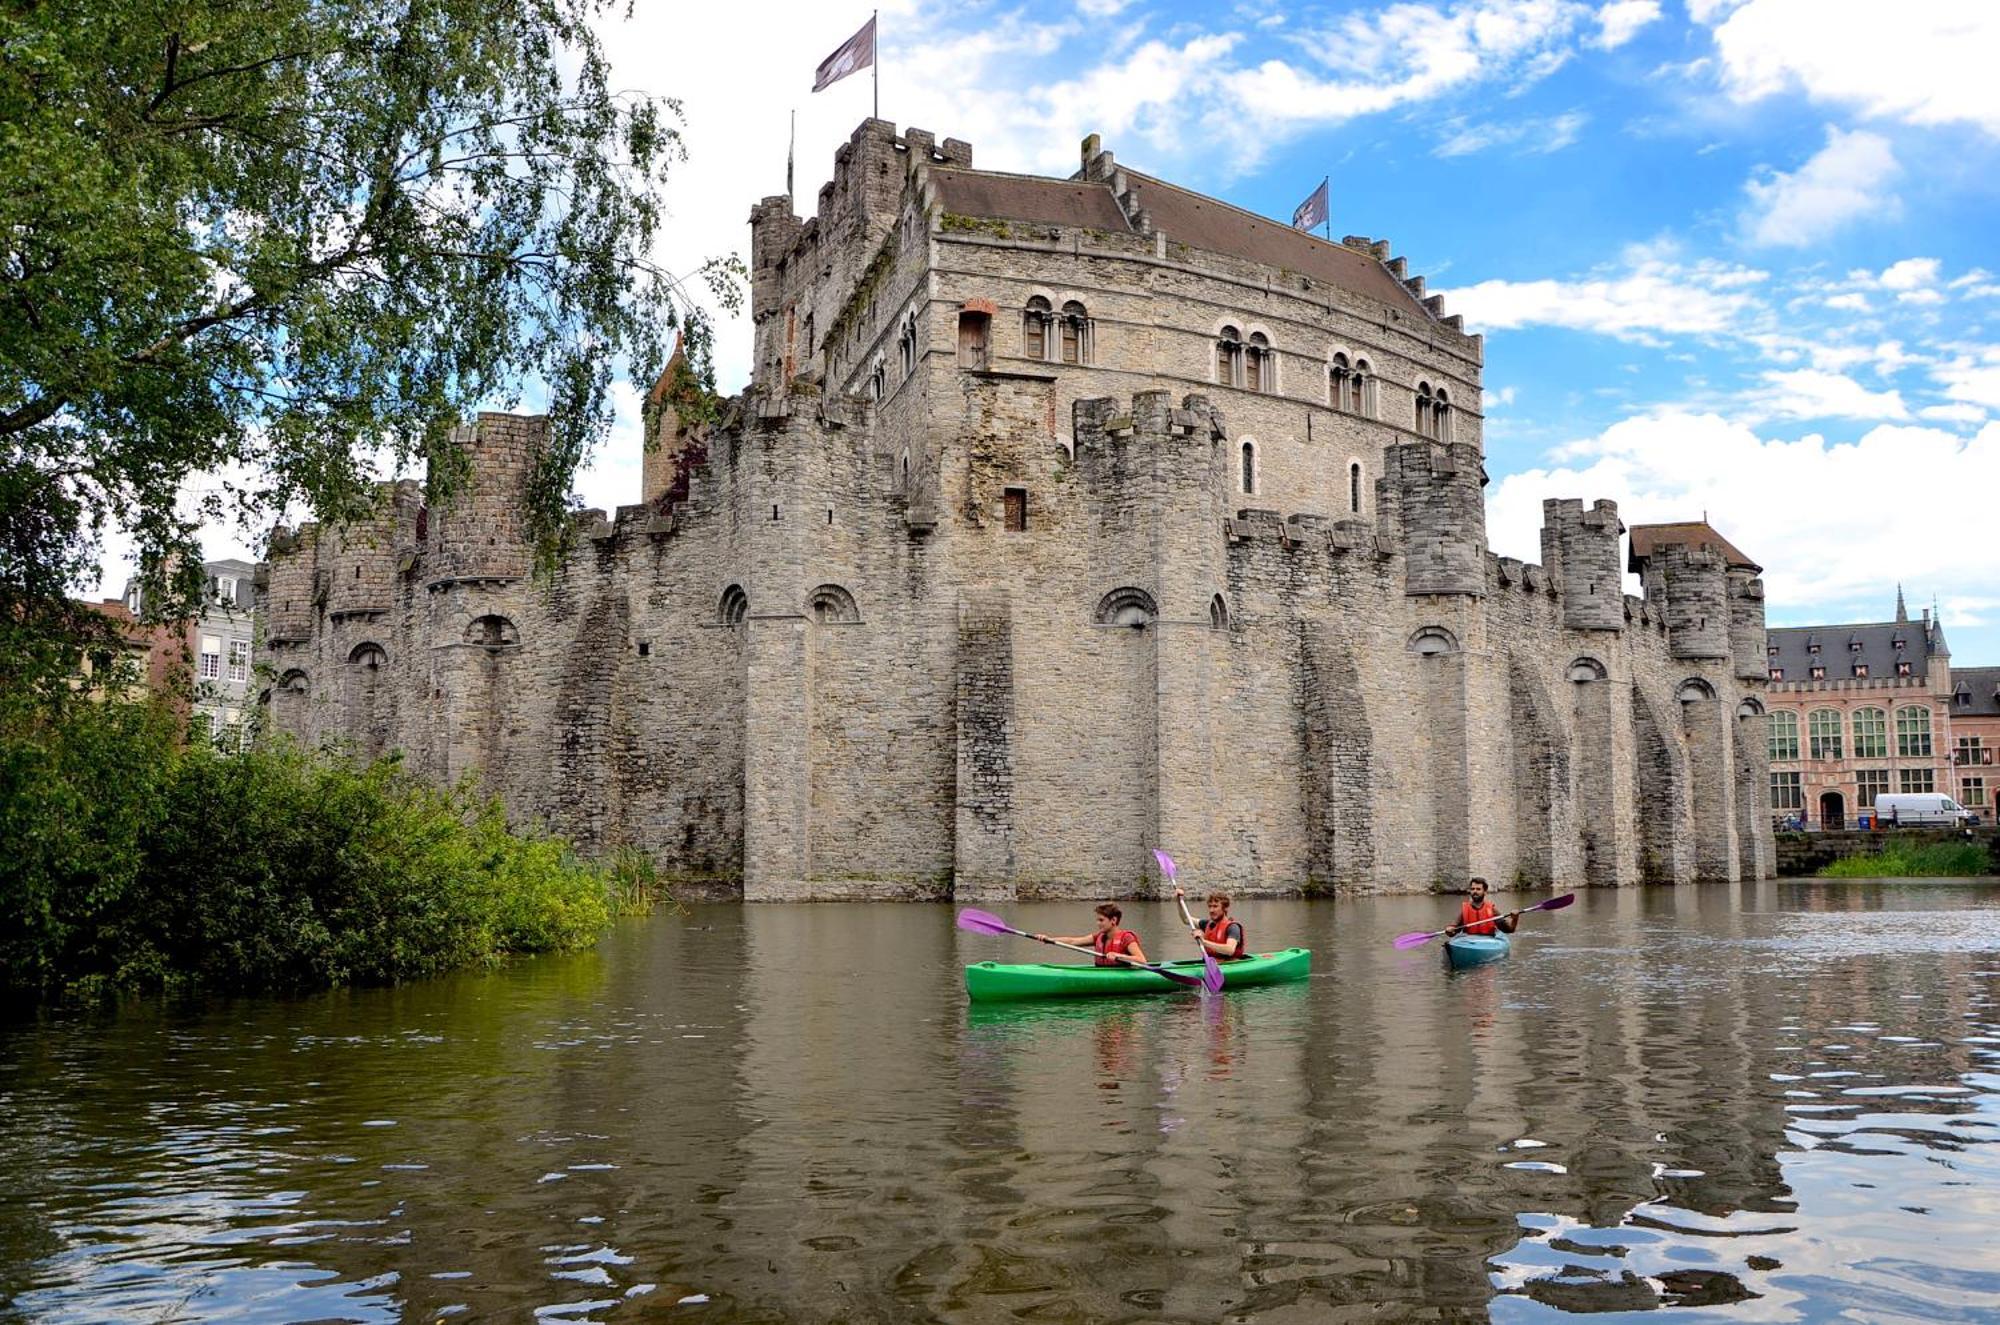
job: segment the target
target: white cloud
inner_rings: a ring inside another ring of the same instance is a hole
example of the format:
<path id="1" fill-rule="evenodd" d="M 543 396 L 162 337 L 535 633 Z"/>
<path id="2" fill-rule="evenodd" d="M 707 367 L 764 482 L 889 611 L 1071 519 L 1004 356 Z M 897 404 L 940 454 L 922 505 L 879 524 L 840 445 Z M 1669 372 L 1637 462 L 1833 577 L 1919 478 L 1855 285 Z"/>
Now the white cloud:
<path id="1" fill-rule="evenodd" d="M 1865 295 L 1858 293 L 1845 293 L 1825 299 L 1825 306 L 1830 309 L 1867 312 L 1871 307 Z"/>
<path id="2" fill-rule="evenodd" d="M 1590 331 L 1630 340 L 1649 341 L 1661 335 L 1710 335 L 1742 332 L 1762 309 L 1752 290 L 1767 277 L 1765 272 L 1710 260 L 1684 264 L 1657 247 L 1633 246 L 1619 267 L 1576 280 L 1488 281 L 1445 291 L 1448 309 L 1463 314 L 1477 329 L 1494 330 L 1539 325 Z"/>
<path id="3" fill-rule="evenodd" d="M 1876 280 L 1885 290 L 1908 291 L 1935 284 L 1939 277 L 1941 264 L 1938 259 L 1925 257 L 1903 259 L 1884 269 Z"/>
<path id="4" fill-rule="evenodd" d="M 1900 200 L 1882 190 L 1901 171 L 1887 140 L 1867 131 L 1846 132 L 1828 125 L 1826 145 L 1794 173 L 1775 172 L 1767 179 L 1752 179 L 1744 185 L 1751 202 L 1745 219 L 1752 241 L 1767 245 L 1803 246 L 1817 241 L 1862 214 L 1889 216 L 1900 214 Z"/>
<path id="5" fill-rule="evenodd" d="M 1943 292 L 1933 289 L 1923 289 L 1902 292 L 1896 296 L 1897 302 L 1901 304 L 1920 306 L 1933 306 L 1945 303 L 1948 299 Z"/>
<path id="6" fill-rule="evenodd" d="M 1921 418 L 1945 422 L 1977 424 L 1985 420 L 1987 411 L 1979 406 L 1965 403 L 1953 403 L 1925 407 L 1918 412 Z"/>
<path id="7" fill-rule="evenodd" d="M 1583 112 L 1572 111 L 1560 115 L 1544 118 L 1531 117 L 1514 121 L 1467 125 L 1460 121 L 1454 121 L 1452 135 L 1433 150 L 1433 155 L 1446 158 L 1477 152 L 1493 146 L 1518 145 L 1527 153 L 1544 154 L 1557 151 L 1574 143 L 1589 119 Z"/>
<path id="8" fill-rule="evenodd" d="M 1483 391 L 1483 404 L 1487 411 L 1499 407 L 1511 406 L 1517 398 L 1517 387 L 1510 385 L 1502 388 L 1494 389 L 1489 388 Z"/>
<path id="9" fill-rule="evenodd" d="M 1494 486 L 1488 504 L 1489 535 L 1497 552 L 1537 559 L 1543 497 L 1613 498 L 1627 524 L 1694 518 L 1706 510 L 1710 522 L 1764 567 L 1770 601 L 1801 610 L 1880 593 L 1891 573 L 1954 593 L 1986 591 L 1990 521 L 1985 509 L 2000 480 L 2000 422 L 1988 424 L 1970 439 L 1932 427 L 1879 424 L 1854 441 L 1840 443 L 1815 434 L 1796 441 L 1768 440 L 1744 425 L 1710 414 L 1666 413 L 1618 422 L 1595 437 L 1569 447 L 1570 464 L 1509 475 Z M 1866 512 L 1921 513 L 1924 537 L 1912 537 L 1909 522 L 1864 514 L 1855 494 L 1867 493 Z"/>
<path id="10" fill-rule="evenodd" d="M 1856 0 L 1747 0 L 1713 31 L 1723 87 L 1736 100 L 1746 102 L 1797 89 L 1812 100 L 1852 106 L 1864 115 L 1924 126 L 1967 123 L 2000 137 L 2000 81 L 1991 76 L 1995 52 L 2000 50 L 2000 6 L 1989 0 L 1929 0 L 1888 10 Z"/>
<path id="11" fill-rule="evenodd" d="M 1760 398 L 1774 413 L 1804 419 L 1845 418 L 1869 420 L 1899 420 L 1907 418 L 1909 412 L 1898 391 L 1870 392 L 1859 383 L 1839 373 L 1812 368 L 1789 371 L 1766 371 L 1760 375 L 1767 387 Z"/>
<path id="12" fill-rule="evenodd" d="M 1630 41 L 1642 29 L 1661 17 L 1661 7 L 1658 0 L 1612 0 L 1600 8 L 1595 18 L 1601 31 L 1593 43 L 1607 50 L 1614 49 Z"/>
<path id="13" fill-rule="evenodd" d="M 1943 386 L 1946 399 L 2000 411 L 2000 346 L 1989 346 L 1978 352 L 1963 354 L 1932 369 L 1932 376 Z"/>

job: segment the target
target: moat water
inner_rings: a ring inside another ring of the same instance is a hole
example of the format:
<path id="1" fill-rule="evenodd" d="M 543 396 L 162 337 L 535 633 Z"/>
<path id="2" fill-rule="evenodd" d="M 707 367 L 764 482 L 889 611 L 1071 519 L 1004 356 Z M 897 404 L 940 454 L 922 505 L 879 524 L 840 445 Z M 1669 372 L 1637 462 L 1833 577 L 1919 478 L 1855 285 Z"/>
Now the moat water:
<path id="1" fill-rule="evenodd" d="M 956 931 L 948 906 L 714 906 L 622 926 L 593 953 L 401 988 L 44 1018 L 0 1027 L 0 1318 L 100 1322 L 501 1319 L 751 1321 L 1508 1321 L 1662 1310 L 1683 1321 L 2000 1321 L 2000 882 L 1778 883 L 1584 894 L 1570 910 L 1528 918 L 1511 960 L 1452 976 L 1435 950 L 1394 951 L 1390 938 L 1449 918 L 1439 899 L 1246 904 L 1254 944 L 1315 949 L 1310 982 L 1231 995 L 992 1010 L 967 1006 L 959 969 L 977 959 L 1035 960 L 1045 949 Z M 1029 928 L 1087 929 L 1087 906 L 995 907 Z M 1180 943 L 1163 907 L 1141 903 L 1126 915 L 1158 954 Z"/>

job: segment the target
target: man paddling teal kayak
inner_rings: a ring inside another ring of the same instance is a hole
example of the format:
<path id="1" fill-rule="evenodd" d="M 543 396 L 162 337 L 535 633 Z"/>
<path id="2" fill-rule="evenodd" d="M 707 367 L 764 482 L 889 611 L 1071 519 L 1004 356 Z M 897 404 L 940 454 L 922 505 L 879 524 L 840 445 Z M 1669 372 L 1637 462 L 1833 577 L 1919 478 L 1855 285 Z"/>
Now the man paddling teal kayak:
<path id="1" fill-rule="evenodd" d="M 1250 955 L 1243 926 L 1230 915 L 1231 898 L 1225 893 L 1218 891 L 1209 893 L 1206 899 L 1208 918 L 1206 922 L 1194 922 L 1193 929 L 1204 950 L 1222 961 L 1239 960 Z M 1177 900 L 1182 900 L 1185 915 L 1184 891 L 1176 885 L 1175 893 Z"/>
<path id="2" fill-rule="evenodd" d="M 1474 877 L 1467 884 L 1468 901 L 1462 903 L 1459 921 L 1444 932 L 1450 937 L 1455 937 L 1461 933 L 1483 936 L 1492 936 L 1496 930 L 1500 933 L 1513 933 L 1517 927 L 1518 911 L 1501 916 L 1487 897 L 1487 882 L 1482 878 Z"/>
<path id="3" fill-rule="evenodd" d="M 1148 961 L 1136 932 L 1121 927 L 1122 909 L 1112 902 L 1096 906 L 1096 931 L 1089 935 L 1068 937 L 1039 934 L 1032 935 L 1036 940 L 1090 947 L 1097 954 L 1095 966 L 1120 966 L 1129 964 L 1118 959 L 1124 956 L 1141 963 Z"/>

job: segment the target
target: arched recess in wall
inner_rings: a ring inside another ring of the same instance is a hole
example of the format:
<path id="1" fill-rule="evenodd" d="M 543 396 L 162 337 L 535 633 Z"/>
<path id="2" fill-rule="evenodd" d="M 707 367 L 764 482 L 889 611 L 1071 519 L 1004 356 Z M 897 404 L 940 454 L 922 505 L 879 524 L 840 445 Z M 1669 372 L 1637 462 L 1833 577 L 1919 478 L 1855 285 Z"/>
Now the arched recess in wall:
<path id="1" fill-rule="evenodd" d="M 1581 656 L 1572 661 L 1567 670 L 1567 679 L 1573 683 L 1584 684 L 1608 678 L 1608 670 L 1603 663 L 1593 657 Z"/>
<path id="2" fill-rule="evenodd" d="M 855 600 L 845 588 L 837 584 L 828 583 L 816 587 L 808 596 L 807 613 L 816 624 L 858 624 L 861 620 Z"/>
<path id="3" fill-rule="evenodd" d="M 1508 660 L 1510 769 L 1514 786 L 1513 809 L 1516 849 L 1515 876 L 1519 883 L 1529 886 L 1550 886 L 1567 872 L 1563 867 L 1569 844 L 1573 839 L 1571 745 L 1549 694 L 1531 669 L 1512 656 Z"/>
<path id="4" fill-rule="evenodd" d="M 489 614 L 476 618 L 469 623 L 465 635 L 465 643 L 491 648 L 510 647 L 519 645 L 519 633 L 514 623 L 503 615 Z"/>
<path id="5" fill-rule="evenodd" d="M 370 641 L 355 644 L 346 661 L 351 665 L 375 670 L 387 665 L 389 660 L 387 652 L 380 644 Z"/>
<path id="6" fill-rule="evenodd" d="M 1641 686 L 1633 685 L 1631 696 L 1631 719 L 1634 733 L 1635 785 L 1637 791 L 1638 861 L 1641 879 L 1648 882 L 1679 883 L 1691 878 L 1691 862 L 1680 833 L 1687 822 L 1688 778 L 1684 748 L 1674 724 L 1664 720 Z"/>
<path id="7" fill-rule="evenodd" d="M 1750 719 L 1764 716 L 1766 710 L 1761 702 L 1753 696 L 1742 699 L 1737 708 L 1736 713 L 1739 719 Z"/>
<path id="8" fill-rule="evenodd" d="M 734 626 L 742 624 L 747 617 L 748 602 L 746 592 L 739 584 L 730 584 L 723 591 L 718 602 L 717 615 L 718 623 L 725 626 Z"/>
<path id="9" fill-rule="evenodd" d="M 1130 585 L 1111 590 L 1100 601 L 1094 617 L 1096 624 L 1143 628 L 1157 618 L 1158 612 L 1155 600 L 1144 590 Z"/>
<path id="10" fill-rule="evenodd" d="M 1676 691 L 1676 699 L 1683 704 L 1716 699 L 1716 693 L 1711 685 L 1700 677 L 1692 677 L 1681 682 Z"/>
<path id="11" fill-rule="evenodd" d="M 1453 632 L 1441 626 L 1425 626 L 1411 636 L 1407 646 L 1410 651 L 1426 657 L 1457 653 L 1461 650 Z"/>
<path id="12" fill-rule="evenodd" d="M 1230 626 L 1230 616 L 1225 598 L 1219 593 L 1212 597 L 1209 608 L 1209 618 L 1211 629 L 1228 630 Z"/>
<path id="13" fill-rule="evenodd" d="M 310 682 L 308 674 L 304 670 L 295 668 L 286 671 L 280 678 L 275 689 L 278 696 L 291 696 L 304 697 L 310 693 Z"/>

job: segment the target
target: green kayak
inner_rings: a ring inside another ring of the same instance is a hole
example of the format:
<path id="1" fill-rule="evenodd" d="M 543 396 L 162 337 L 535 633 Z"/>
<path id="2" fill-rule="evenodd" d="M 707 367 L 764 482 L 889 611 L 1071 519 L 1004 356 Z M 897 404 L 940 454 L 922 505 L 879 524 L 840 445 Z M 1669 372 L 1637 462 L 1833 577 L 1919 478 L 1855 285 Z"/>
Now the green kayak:
<path id="1" fill-rule="evenodd" d="M 983 962 L 965 968 L 966 991 L 974 1002 L 993 1002 L 1195 991 L 1146 970 L 1076 964 L 1007 964 Z M 1225 990 L 1303 980 L 1309 975 L 1310 950 L 1292 948 L 1221 963 Z M 1203 964 L 1198 959 L 1160 963 L 1172 969 L 1200 976 Z"/>

